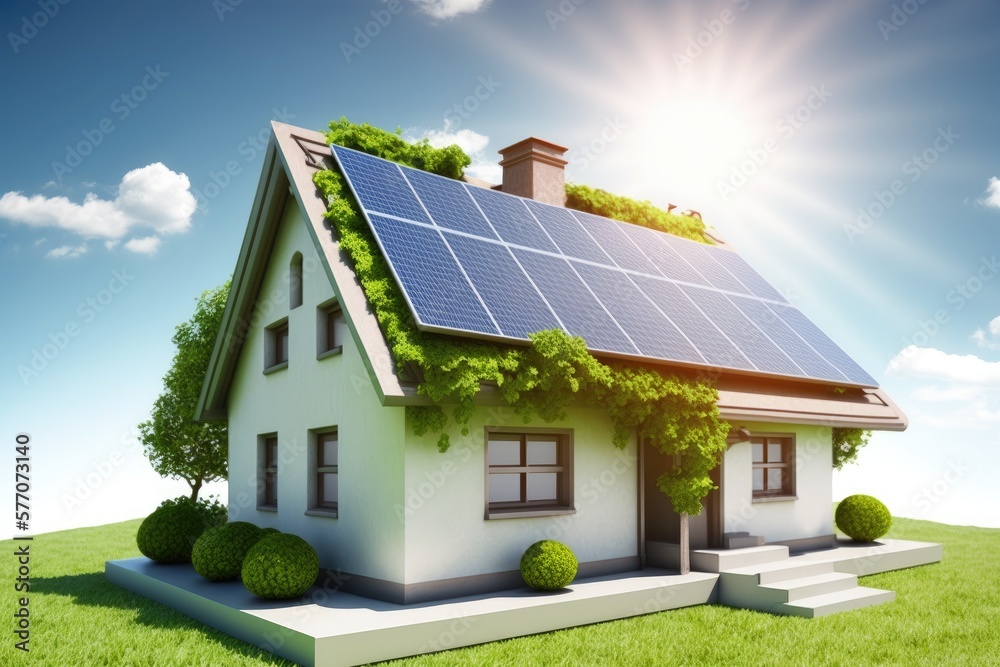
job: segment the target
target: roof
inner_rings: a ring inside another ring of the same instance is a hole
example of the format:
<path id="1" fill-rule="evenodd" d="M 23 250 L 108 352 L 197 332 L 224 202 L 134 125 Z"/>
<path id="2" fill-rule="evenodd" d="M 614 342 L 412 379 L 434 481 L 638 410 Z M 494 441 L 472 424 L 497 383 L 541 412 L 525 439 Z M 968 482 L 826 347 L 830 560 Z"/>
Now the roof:
<path id="1" fill-rule="evenodd" d="M 416 383 L 398 375 L 388 345 L 345 256 L 341 254 L 338 241 L 324 216 L 327 204 L 311 179 L 318 170 L 333 168 L 334 160 L 323 133 L 274 122 L 247 228 L 233 277 L 231 292 L 196 412 L 196 418 L 208 421 L 227 419 L 227 398 L 244 340 L 240 332 L 245 331 L 254 307 L 285 206 L 294 200 L 306 220 L 310 235 L 336 295 L 377 394 L 383 405 L 420 405 L 430 401 L 416 392 Z M 907 418 L 881 389 L 849 388 L 842 394 L 834 394 L 826 387 L 804 383 L 728 377 L 725 373 L 719 379 L 720 409 L 723 418 L 731 421 L 812 423 L 886 430 L 905 430 Z M 482 402 L 494 402 L 497 398 L 488 388 L 482 394 Z M 466 180 L 476 186 L 489 186 L 470 179 Z"/>

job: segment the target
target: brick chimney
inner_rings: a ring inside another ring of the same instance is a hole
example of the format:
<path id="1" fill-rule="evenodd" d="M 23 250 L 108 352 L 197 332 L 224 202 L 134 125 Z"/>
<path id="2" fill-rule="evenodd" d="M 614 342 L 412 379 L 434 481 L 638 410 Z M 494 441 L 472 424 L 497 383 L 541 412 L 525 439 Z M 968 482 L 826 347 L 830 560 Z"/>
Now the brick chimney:
<path id="1" fill-rule="evenodd" d="M 565 206 L 565 179 L 564 168 L 568 161 L 562 157 L 567 148 L 534 137 L 530 137 L 498 151 L 503 156 L 499 164 L 503 167 L 502 192 L 533 199 L 541 202 L 558 206 Z"/>

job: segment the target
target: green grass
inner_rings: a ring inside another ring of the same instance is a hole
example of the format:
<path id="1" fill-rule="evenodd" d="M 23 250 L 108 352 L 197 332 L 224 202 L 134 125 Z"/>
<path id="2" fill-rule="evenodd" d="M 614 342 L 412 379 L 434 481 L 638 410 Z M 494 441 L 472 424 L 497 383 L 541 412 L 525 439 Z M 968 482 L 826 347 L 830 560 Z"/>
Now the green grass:
<path id="1" fill-rule="evenodd" d="M 699 606 L 391 662 L 386 665 L 662 665 L 1000 665 L 1000 530 L 952 526 L 897 518 L 889 537 L 944 543 L 943 563 L 861 578 L 862 585 L 897 591 L 895 603 L 809 620 L 715 606 Z M 70 666 L 123 665 L 285 665 L 289 663 L 104 581 L 103 561 L 139 555 L 134 541 L 138 520 L 105 526 L 40 535 L 32 543 L 31 654 L 13 650 L 14 572 L 14 541 L 2 542 L 5 577 L 0 613 L 5 620 L 0 648 L 0 666 L 21 664 Z"/>

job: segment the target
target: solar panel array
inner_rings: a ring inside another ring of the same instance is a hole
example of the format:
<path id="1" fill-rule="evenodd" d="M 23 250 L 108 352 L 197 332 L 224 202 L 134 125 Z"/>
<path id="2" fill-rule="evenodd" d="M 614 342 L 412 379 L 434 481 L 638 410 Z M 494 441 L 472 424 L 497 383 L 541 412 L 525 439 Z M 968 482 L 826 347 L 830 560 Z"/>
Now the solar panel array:
<path id="1" fill-rule="evenodd" d="M 418 326 L 425 330 L 500 340 L 525 341 L 530 333 L 555 327 L 583 338 L 591 351 L 629 358 L 874 387 L 878 383 L 736 253 L 638 226 L 465 184 L 335 145 L 331 148 L 408 302 Z"/>

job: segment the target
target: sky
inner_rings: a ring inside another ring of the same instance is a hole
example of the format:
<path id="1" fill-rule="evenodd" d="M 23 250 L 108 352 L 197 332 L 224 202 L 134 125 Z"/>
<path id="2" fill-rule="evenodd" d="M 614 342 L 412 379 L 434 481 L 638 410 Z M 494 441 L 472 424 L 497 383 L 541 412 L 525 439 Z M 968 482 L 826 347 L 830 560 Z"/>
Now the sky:
<path id="1" fill-rule="evenodd" d="M 253 204 L 271 119 L 319 130 L 341 115 L 442 145 L 456 141 L 474 157 L 470 174 L 498 182 L 497 150 L 531 134 L 568 147 L 567 180 L 701 213 L 705 221 L 877 379 L 911 419 L 905 433 L 876 433 L 856 464 L 835 475 L 834 497 L 866 492 L 883 499 L 895 515 L 952 523 L 1000 527 L 992 486 L 1000 460 L 1000 138 L 996 110 L 1000 105 L 1000 6 L 986 0 L 847 0 L 839 3 L 730 1 L 715 2 L 414 0 L 270 3 L 241 0 L 82 3 L 69 0 L 16 0 L 0 5 L 3 155 L 0 165 L 0 278 L 7 287 L 0 350 L 0 472 L 12 490 L 18 433 L 30 435 L 30 534 L 146 516 L 162 499 L 186 493 L 186 484 L 153 473 L 138 441 L 136 425 L 147 418 L 173 356 L 172 329 L 191 316 L 197 296 L 231 276 Z M 0 526 L 0 538 L 16 533 L 11 519 Z"/>

